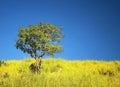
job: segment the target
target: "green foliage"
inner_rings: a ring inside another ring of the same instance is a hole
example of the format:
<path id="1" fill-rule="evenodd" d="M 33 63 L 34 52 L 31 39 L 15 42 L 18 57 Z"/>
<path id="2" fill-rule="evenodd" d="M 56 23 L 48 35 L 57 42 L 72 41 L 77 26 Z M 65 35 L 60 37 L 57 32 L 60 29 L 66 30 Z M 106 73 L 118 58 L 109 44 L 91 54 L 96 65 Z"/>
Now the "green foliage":
<path id="1" fill-rule="evenodd" d="M 8 66 L 1 66 L 0 69 L 0 87 L 120 87 L 120 70 L 119 72 L 120 65 L 120 61 L 111 61 L 107 62 L 103 61 L 88 61 L 90 60 L 84 61 L 71 61 L 60 59 L 53 59 L 51 58 L 43 59 L 42 70 L 41 74 L 34 74 L 29 70 L 29 66 L 35 62 L 35 60 L 31 58 L 30 58 L 19 61 L 17 60 L 5 61 L 7 65 Z M 115 74 L 113 75 L 109 74 L 111 73 Z"/>
<path id="2" fill-rule="evenodd" d="M 2 65 L 6 65 L 6 63 L 4 61 L 0 60 L 0 68 Z"/>
<path id="3" fill-rule="evenodd" d="M 36 63 L 32 63 L 29 68 L 30 68 L 31 72 L 36 73 L 37 71 Z"/>
<path id="4" fill-rule="evenodd" d="M 62 51 L 62 47 L 59 45 L 58 44 L 63 36 L 62 29 L 55 26 L 56 25 L 45 23 L 39 23 L 36 25 L 30 25 L 29 27 L 25 28 L 20 28 L 19 31 L 18 38 L 16 42 L 16 48 L 21 50 L 25 53 L 27 53 L 31 55 L 31 57 L 35 58 L 36 59 L 36 63 L 35 64 L 30 66 L 30 69 L 34 71 L 38 70 L 37 71 L 37 73 L 39 73 L 41 68 L 41 58 L 45 55 L 55 55 L 55 53 L 58 53 Z"/>
<path id="5" fill-rule="evenodd" d="M 42 57 L 46 54 L 47 55 L 56 55 L 54 54 L 62 51 L 62 47 L 58 45 L 58 44 L 63 36 L 63 34 L 61 28 L 59 28 L 52 24 L 44 23 L 39 23 L 36 25 L 30 25 L 29 27 L 25 28 L 20 28 L 19 31 L 18 38 L 16 42 L 16 48 L 22 50 L 25 54 L 25 52 L 31 55 L 31 57 L 37 58 Z"/>

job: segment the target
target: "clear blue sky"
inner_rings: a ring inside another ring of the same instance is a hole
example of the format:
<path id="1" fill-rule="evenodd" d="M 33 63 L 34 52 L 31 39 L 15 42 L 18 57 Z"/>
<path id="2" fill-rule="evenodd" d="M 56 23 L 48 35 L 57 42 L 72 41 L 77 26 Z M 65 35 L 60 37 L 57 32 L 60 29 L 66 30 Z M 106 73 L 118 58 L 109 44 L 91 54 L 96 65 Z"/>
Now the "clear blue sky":
<path id="1" fill-rule="evenodd" d="M 15 46 L 15 42 L 17 38 L 18 30 L 19 28 L 23 27 L 27 27 L 27 26 L 32 24 L 36 24 L 40 22 L 45 22 L 54 24 L 57 26 L 64 26 L 63 33 L 64 31 L 65 37 L 61 43 L 63 46 L 64 51 L 61 53 L 56 55 L 55 57 L 61 57 L 67 59 L 78 59 L 82 60 L 86 59 L 97 60 L 120 60 L 120 0 L 0 0 L 0 59 L 22 59 L 29 56 L 21 51 L 16 49 Z"/>

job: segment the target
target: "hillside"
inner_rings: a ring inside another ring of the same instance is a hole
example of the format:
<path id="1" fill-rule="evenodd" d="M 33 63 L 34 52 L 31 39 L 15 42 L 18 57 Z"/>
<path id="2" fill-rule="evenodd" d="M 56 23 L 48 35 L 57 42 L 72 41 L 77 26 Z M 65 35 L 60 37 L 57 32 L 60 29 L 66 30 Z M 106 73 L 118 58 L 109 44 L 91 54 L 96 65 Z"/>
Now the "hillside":
<path id="1" fill-rule="evenodd" d="M 30 71 L 29 67 L 33 62 L 34 64 L 35 60 L 30 58 L 31 59 L 17 60 L 11 60 L 3 62 L 0 65 L 0 87 L 120 87 L 120 61 L 98 61 L 90 60 L 80 61 L 76 60 L 73 61 L 61 59 L 55 59 L 51 58 L 43 59 L 42 64 L 42 71 L 40 75 L 35 74 Z"/>

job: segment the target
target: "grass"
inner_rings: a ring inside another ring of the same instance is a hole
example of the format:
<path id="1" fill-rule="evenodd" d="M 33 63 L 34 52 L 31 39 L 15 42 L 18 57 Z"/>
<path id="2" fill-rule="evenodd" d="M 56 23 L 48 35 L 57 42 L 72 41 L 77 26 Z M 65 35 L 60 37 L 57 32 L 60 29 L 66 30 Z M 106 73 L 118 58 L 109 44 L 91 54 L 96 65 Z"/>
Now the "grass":
<path id="1" fill-rule="evenodd" d="M 35 60 L 31 58 L 27 59 L 21 60 L 11 60 L 3 62 L 3 61 L 1 62 L 0 71 L 0 87 L 120 87 L 120 61 L 100 61 L 90 60 L 80 61 L 76 60 L 73 61 L 61 59 L 55 59 L 51 58 L 43 59 L 42 63 L 42 67 L 41 74 L 39 75 L 32 73 L 29 68 L 30 65 L 35 62 Z"/>

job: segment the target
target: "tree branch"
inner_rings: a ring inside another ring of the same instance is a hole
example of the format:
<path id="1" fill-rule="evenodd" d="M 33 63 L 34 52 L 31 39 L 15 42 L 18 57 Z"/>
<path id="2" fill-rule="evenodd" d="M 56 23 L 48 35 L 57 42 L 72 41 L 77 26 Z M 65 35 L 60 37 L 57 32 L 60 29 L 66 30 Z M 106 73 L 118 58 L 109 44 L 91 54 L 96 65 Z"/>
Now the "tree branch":
<path id="1" fill-rule="evenodd" d="M 45 51 L 44 53 L 43 51 L 39 57 L 40 58 L 41 56 L 41 58 L 45 55 Z"/>

